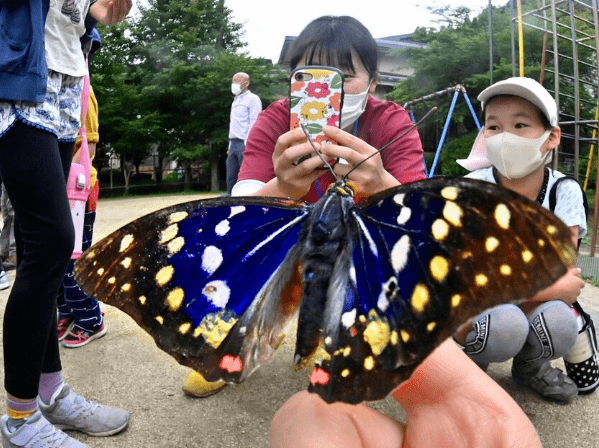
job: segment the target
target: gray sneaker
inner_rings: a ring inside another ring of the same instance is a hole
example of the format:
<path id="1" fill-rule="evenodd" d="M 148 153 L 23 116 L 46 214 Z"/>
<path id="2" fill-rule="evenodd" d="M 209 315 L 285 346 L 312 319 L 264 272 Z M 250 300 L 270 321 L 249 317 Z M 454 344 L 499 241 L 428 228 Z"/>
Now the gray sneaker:
<path id="1" fill-rule="evenodd" d="M 524 371 L 515 361 L 512 366 L 512 376 L 515 381 L 520 384 L 530 388 L 546 399 L 562 403 L 568 403 L 574 399 L 578 394 L 578 388 L 574 381 L 557 368 L 552 367 L 549 362 L 544 362 L 540 367 L 528 372 Z"/>
<path id="2" fill-rule="evenodd" d="M 6 271 L 2 270 L 0 273 L 0 290 L 8 289 L 10 286 L 10 282 L 7 274 Z"/>
<path id="3" fill-rule="evenodd" d="M 128 411 L 95 403 L 87 400 L 73 391 L 74 390 L 65 382 L 62 389 L 48 406 L 38 397 L 38 402 L 40 410 L 46 419 L 58 428 L 63 429 L 80 431 L 93 436 L 107 436 L 115 434 L 125 429 L 129 422 L 131 415 Z"/>
<path id="4" fill-rule="evenodd" d="M 27 418 L 26 422 L 13 432 L 11 432 L 7 424 L 8 420 L 8 416 L 4 415 L 1 420 L 1 438 L 2 448 L 91 448 L 90 446 L 82 443 L 70 437 L 66 434 L 49 423 L 39 410 Z"/>

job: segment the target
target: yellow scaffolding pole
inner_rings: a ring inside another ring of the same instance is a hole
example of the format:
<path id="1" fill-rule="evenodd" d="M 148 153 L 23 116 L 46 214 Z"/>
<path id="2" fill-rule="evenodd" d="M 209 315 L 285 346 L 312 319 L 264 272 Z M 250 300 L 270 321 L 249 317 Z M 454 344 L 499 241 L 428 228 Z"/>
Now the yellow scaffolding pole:
<path id="1" fill-rule="evenodd" d="M 518 31 L 519 53 L 519 76 L 522 77 L 525 75 L 524 66 L 524 51 L 523 32 L 523 28 L 522 5 L 522 1 L 518 0 L 517 3 L 518 25 Z"/>
<path id="2" fill-rule="evenodd" d="M 586 191 L 591 170 L 592 162 L 593 162 L 594 144 L 591 144 L 589 152 L 589 158 L 588 160 L 583 190 Z M 598 103 L 595 116 L 595 121 L 599 121 L 599 103 Z M 595 139 L 597 138 L 597 128 L 594 128 L 592 134 L 592 138 Z"/>

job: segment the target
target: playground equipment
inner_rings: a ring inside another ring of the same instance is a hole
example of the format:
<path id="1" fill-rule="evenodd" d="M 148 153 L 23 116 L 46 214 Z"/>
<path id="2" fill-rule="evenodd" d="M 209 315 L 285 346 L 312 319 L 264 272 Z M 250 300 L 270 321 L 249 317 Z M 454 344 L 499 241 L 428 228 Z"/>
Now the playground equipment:
<path id="1" fill-rule="evenodd" d="M 433 162 L 429 171 L 427 169 L 425 160 L 425 171 L 428 178 L 432 178 L 434 176 L 442 148 L 445 141 L 454 110 L 460 93 L 462 94 L 467 104 L 478 130 L 481 128 L 479 121 L 468 96 L 464 86 L 459 84 L 455 86 L 447 88 L 425 96 L 406 102 L 403 106 L 409 113 L 413 122 L 416 123 L 416 119 L 414 114 L 413 107 L 418 104 L 427 102 L 438 99 L 451 94 L 453 91 L 453 95 L 448 115 L 446 118 L 442 133 L 437 145 Z"/>
<path id="2" fill-rule="evenodd" d="M 599 107 L 599 0 L 537 0 L 537 8 L 525 13 L 522 10 L 522 0 L 510 0 L 512 23 L 512 59 L 513 75 L 524 76 L 524 54 L 523 35 L 525 27 L 539 30 L 544 33 L 543 52 L 540 56 L 541 60 L 541 76 L 539 80 L 543 85 L 547 73 L 553 74 L 553 87 L 544 85 L 554 96 L 560 111 L 560 125 L 562 129 L 562 141 L 573 148 L 572 152 L 559 152 L 553 162 L 556 169 L 558 162 L 565 166 L 572 165 L 571 173 L 575 178 L 579 179 L 579 165 L 581 160 L 588 161 L 584 185 L 585 190 L 593 161 L 598 159 L 592 153 L 599 148 L 597 144 Z M 595 253 L 597 225 L 593 226 L 591 248 L 591 257 Z M 599 188 L 596 188 L 594 212 L 595 217 L 599 217 Z M 584 78 L 580 75 L 580 67 L 585 67 L 590 75 Z M 517 24 L 519 38 L 515 37 L 514 24 Z M 562 105 L 570 102 L 573 106 L 567 110 Z M 519 57 L 516 62 L 516 46 Z M 599 187 L 599 176 L 595 182 Z M 581 53 L 586 57 L 580 58 Z"/>

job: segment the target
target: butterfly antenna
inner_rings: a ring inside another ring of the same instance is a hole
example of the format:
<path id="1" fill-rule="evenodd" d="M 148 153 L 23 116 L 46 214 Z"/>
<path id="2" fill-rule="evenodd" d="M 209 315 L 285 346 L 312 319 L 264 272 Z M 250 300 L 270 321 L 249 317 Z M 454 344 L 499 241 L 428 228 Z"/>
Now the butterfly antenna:
<path id="1" fill-rule="evenodd" d="M 333 169 L 333 168 L 317 149 L 311 138 L 311 137 L 308 131 L 303 123 L 299 123 L 308 141 L 312 147 L 314 151 L 322 161 L 326 167 L 336 179 L 338 179 Z"/>
<path id="2" fill-rule="evenodd" d="M 434 106 L 417 122 L 408 129 L 403 133 L 389 142 L 372 154 L 364 159 L 352 168 L 343 178 L 344 182 L 348 178 L 349 174 L 350 174 L 362 164 L 371 158 L 381 153 L 386 148 L 400 139 L 410 132 L 428 118 L 431 114 L 437 110 L 437 106 Z"/>

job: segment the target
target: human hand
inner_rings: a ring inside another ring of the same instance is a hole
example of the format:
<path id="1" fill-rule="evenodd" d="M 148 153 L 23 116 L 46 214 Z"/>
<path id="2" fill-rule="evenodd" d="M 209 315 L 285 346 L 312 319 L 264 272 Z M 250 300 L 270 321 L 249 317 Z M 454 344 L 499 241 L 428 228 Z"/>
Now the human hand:
<path id="1" fill-rule="evenodd" d="M 275 173 L 280 191 L 286 196 L 294 198 L 301 198 L 308 192 L 313 182 L 323 174 L 322 168 L 323 162 L 314 152 L 314 150 L 307 140 L 303 130 L 298 128 L 287 132 L 279 137 L 276 143 L 272 158 Z M 311 156 L 297 165 L 295 162 L 303 156 Z M 322 148 L 317 142 L 315 145 L 318 150 Z"/>
<path id="2" fill-rule="evenodd" d="M 121 22 L 128 14 L 132 7 L 132 0 L 99 0 L 90 6 L 90 12 L 93 17 L 104 25 L 112 25 Z"/>
<path id="3" fill-rule="evenodd" d="M 277 412 L 271 424 L 270 448 L 308 448 L 324 446 L 331 448 L 397 448 L 541 448 L 541 442 L 532 424 L 518 405 L 500 386 L 473 363 L 457 346 L 451 339 L 442 344 L 422 362 L 410 378 L 393 391 L 392 395 L 401 405 L 406 412 L 407 420 L 405 424 L 368 406 L 342 403 L 327 404 L 319 396 L 303 391 L 292 396 Z"/>
<path id="4" fill-rule="evenodd" d="M 440 346 L 417 368 L 412 377 L 393 391 L 392 395 L 406 411 L 407 422 L 404 433 L 403 448 L 416 447 L 428 448 L 441 447 L 455 447 L 486 448 L 490 447 L 523 448 L 541 447 L 541 442 L 532 424 L 517 403 L 492 379 L 480 369 L 449 339 Z"/>
<path id="5" fill-rule="evenodd" d="M 580 294 L 582 289 L 585 285 L 585 282 L 579 277 L 582 269 L 575 267 L 570 267 L 564 276 L 563 276 L 547 288 L 541 291 L 531 299 L 534 301 L 561 300 L 571 306 L 577 299 Z"/>
<path id="6" fill-rule="evenodd" d="M 330 144 L 323 146 L 322 152 L 326 159 L 343 159 L 347 163 L 337 163 L 334 167 L 335 174 L 339 177 L 349 174 L 348 178 L 357 188 L 360 195 L 368 196 L 391 187 L 399 185 L 398 181 L 384 168 L 380 154 L 376 154 L 378 150 L 359 138 L 340 129 L 326 125 L 323 129 L 327 136 L 335 140 L 338 144 Z"/>

